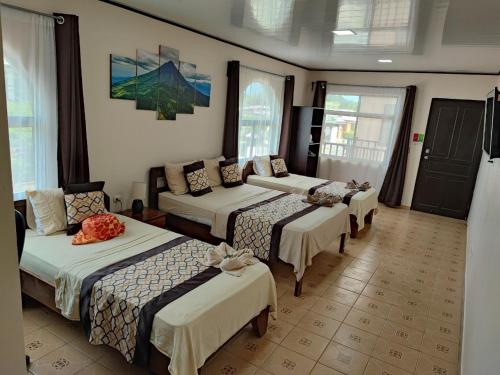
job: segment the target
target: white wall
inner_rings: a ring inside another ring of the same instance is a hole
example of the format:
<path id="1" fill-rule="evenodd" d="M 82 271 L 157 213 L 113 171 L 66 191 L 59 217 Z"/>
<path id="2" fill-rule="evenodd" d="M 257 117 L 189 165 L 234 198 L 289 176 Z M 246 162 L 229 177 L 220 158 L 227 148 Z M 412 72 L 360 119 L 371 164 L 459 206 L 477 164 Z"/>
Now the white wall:
<path id="1" fill-rule="evenodd" d="M 386 73 L 358 72 L 325 72 L 319 71 L 309 74 L 310 81 L 325 80 L 331 83 L 365 85 L 392 86 L 401 87 L 411 85 L 417 85 L 417 91 L 412 128 L 412 132 L 425 132 L 432 98 L 443 98 L 464 99 L 483 100 L 494 85 L 497 76 L 486 76 L 442 74 Z M 410 207 L 423 144 L 410 142 L 407 170 L 402 204 Z M 310 82 L 307 90 L 310 94 Z"/>
<path id="2" fill-rule="evenodd" d="M 19 271 L 17 260 L 17 248 L 14 219 L 14 209 L 13 205 L 8 130 L 5 93 L 1 31 L 0 26 L 0 160 L 0 237 L 1 241 L 0 248 L 0 295 L 2 299 L 0 311 L 0 374 L 21 374 L 26 373 L 24 353 L 24 348 Z"/>
<path id="3" fill-rule="evenodd" d="M 146 181 L 148 168 L 164 164 L 166 160 L 177 161 L 202 157 L 219 156 L 222 152 L 222 138 L 225 113 L 227 61 L 235 59 L 246 65 L 281 74 L 295 74 L 295 91 L 294 100 L 297 105 L 306 104 L 303 96 L 307 82 L 307 71 L 158 21 L 98 1 L 64 0 L 13 0 L 8 3 L 48 12 L 58 11 L 79 15 L 84 94 L 91 178 L 106 181 L 105 191 L 112 196 L 119 193 L 126 198 L 129 194 L 132 181 Z M 180 50 L 180 59 L 197 64 L 198 71 L 212 75 L 212 95 L 209 109 L 196 107 L 194 115 L 179 114 L 176 121 L 156 121 L 155 112 L 136 110 L 134 101 L 109 99 L 109 53 L 134 57 L 137 48 L 156 51 L 160 43 Z"/>
<path id="4" fill-rule="evenodd" d="M 500 300 L 499 296 L 500 280 L 500 178 L 500 159 L 496 159 L 493 163 L 489 163 L 486 154 L 483 154 L 468 222 L 466 271 L 465 286 L 465 304 L 462 349 L 462 375 L 472 374 L 495 375 L 500 371 L 500 356 L 498 355 L 500 346 Z M 497 84 L 500 85 L 500 79 Z"/>

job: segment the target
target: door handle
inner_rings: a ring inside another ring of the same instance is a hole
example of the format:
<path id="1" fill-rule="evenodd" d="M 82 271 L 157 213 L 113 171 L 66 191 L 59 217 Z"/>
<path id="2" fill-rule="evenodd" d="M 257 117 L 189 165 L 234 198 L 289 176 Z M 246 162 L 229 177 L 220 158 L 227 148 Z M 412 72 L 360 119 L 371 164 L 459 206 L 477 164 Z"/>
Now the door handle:
<path id="1" fill-rule="evenodd" d="M 423 157 L 425 158 L 423 159 L 428 160 L 429 157 L 427 155 Z"/>

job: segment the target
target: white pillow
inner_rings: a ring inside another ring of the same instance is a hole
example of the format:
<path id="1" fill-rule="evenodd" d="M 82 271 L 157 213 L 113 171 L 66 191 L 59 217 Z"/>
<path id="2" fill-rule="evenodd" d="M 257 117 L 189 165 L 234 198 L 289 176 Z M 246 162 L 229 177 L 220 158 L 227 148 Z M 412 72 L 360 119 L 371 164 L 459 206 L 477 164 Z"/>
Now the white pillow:
<path id="1" fill-rule="evenodd" d="M 165 171 L 168 187 L 174 195 L 180 195 L 185 194 L 189 192 L 188 186 L 185 177 L 183 167 L 185 165 L 193 163 L 195 161 L 188 161 L 180 163 L 165 163 Z"/>
<path id="2" fill-rule="evenodd" d="M 67 226 L 66 212 L 64 200 L 64 193 L 62 189 L 58 188 L 59 189 L 50 189 L 31 191 L 26 191 L 27 200 L 29 200 L 33 211 L 36 227 L 36 231 L 40 234 L 48 235 L 59 231 L 66 230 Z"/>
<path id="3" fill-rule="evenodd" d="M 213 159 L 204 159 L 203 161 L 208 175 L 209 183 L 211 187 L 220 186 L 222 183 L 221 175 L 220 173 L 219 162 L 225 160 L 224 156 L 220 156 L 220 157 Z"/>
<path id="4" fill-rule="evenodd" d="M 256 174 L 260 176 L 270 177 L 274 175 L 273 174 L 271 164 L 270 157 L 271 156 L 268 155 L 264 156 L 255 156 L 253 159 L 253 169 Z"/>
<path id="5" fill-rule="evenodd" d="M 35 231 L 37 230 L 36 225 L 35 217 L 31 203 L 30 199 L 26 196 L 26 200 L 25 198 L 26 204 L 26 221 L 28 228 L 29 228 Z"/>

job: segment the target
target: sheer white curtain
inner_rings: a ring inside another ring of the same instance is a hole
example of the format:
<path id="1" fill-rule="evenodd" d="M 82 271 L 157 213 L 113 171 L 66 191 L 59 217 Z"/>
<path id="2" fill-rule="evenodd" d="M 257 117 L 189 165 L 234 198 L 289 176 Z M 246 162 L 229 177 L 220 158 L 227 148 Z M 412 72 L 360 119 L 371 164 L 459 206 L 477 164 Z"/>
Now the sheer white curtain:
<path id="1" fill-rule="evenodd" d="M 363 182 L 367 180 L 377 189 L 381 187 L 387 170 L 400 124 L 405 95 L 405 88 L 366 87 L 328 84 L 325 104 L 325 113 L 321 143 L 318 177 L 341 181 L 348 181 L 354 179 Z"/>
<path id="2" fill-rule="evenodd" d="M 274 154 L 278 153 L 279 140 L 282 120 L 285 77 L 280 76 L 244 67 L 240 67 L 239 121 L 238 146 L 238 157 L 240 164 L 251 159 L 255 156 Z"/>
<path id="3" fill-rule="evenodd" d="M 54 22 L 51 18 L 9 8 L 1 7 L 1 16 L 7 102 L 10 148 L 14 194 L 14 199 L 24 198 L 24 191 L 32 189 L 58 187 L 57 156 L 57 96 Z"/>

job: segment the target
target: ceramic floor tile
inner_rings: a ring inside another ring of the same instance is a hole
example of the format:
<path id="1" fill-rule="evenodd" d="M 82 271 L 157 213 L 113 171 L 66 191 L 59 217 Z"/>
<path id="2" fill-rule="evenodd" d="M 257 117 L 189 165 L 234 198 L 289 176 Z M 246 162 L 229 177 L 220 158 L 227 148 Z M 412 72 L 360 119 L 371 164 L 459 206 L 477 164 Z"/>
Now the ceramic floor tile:
<path id="1" fill-rule="evenodd" d="M 328 344 L 329 340 L 305 330 L 299 328 L 295 328 L 286 337 L 280 345 L 303 355 L 313 360 L 317 361 Z"/>
<path id="2" fill-rule="evenodd" d="M 340 276 L 336 281 L 334 285 L 347 290 L 360 294 L 364 288 L 366 284 L 366 283 L 363 282 L 349 277 L 344 276 Z"/>
<path id="3" fill-rule="evenodd" d="M 46 328 L 42 328 L 24 337 L 25 347 L 25 351 L 27 355 L 29 355 L 32 361 L 35 361 L 45 355 L 63 346 L 64 342 L 59 338 L 45 329 Z"/>
<path id="4" fill-rule="evenodd" d="M 389 312 L 392 307 L 392 305 L 383 302 L 361 295 L 358 299 L 353 307 L 358 310 L 364 311 L 381 318 L 385 318 L 388 316 Z"/>
<path id="5" fill-rule="evenodd" d="M 93 363 L 78 372 L 77 371 L 77 375 L 114 375 L 115 373 L 111 370 L 97 363 Z"/>
<path id="6" fill-rule="evenodd" d="M 277 320 L 269 319 L 267 332 L 265 338 L 270 340 L 278 344 L 282 342 L 283 340 L 294 327 L 293 325 L 289 323 L 278 318 Z"/>
<path id="7" fill-rule="evenodd" d="M 352 306 L 358 298 L 359 294 L 353 292 L 336 286 L 329 287 L 324 293 L 322 297 L 328 299 L 350 306 Z"/>
<path id="8" fill-rule="evenodd" d="M 311 373 L 309 374 L 312 375 L 344 375 L 344 374 L 338 371 L 323 365 L 317 362 Z"/>
<path id="9" fill-rule="evenodd" d="M 363 375 L 412 375 L 408 372 L 393 366 L 381 361 L 374 358 L 370 358 L 370 359 Z"/>
<path id="10" fill-rule="evenodd" d="M 30 367 L 31 373 L 35 375 L 50 375 L 57 374 L 66 375 L 75 374 L 89 365 L 92 361 L 82 353 L 75 349 L 67 345 L 65 345 L 53 351 L 33 362 Z"/>
<path id="11" fill-rule="evenodd" d="M 423 332 L 409 328 L 400 324 L 395 323 L 390 321 L 387 321 L 380 336 L 388 340 L 410 348 L 417 350 L 419 350 L 421 346 L 423 337 Z"/>
<path id="12" fill-rule="evenodd" d="M 402 296 L 398 293 L 384 288 L 378 287 L 374 285 L 368 284 L 363 291 L 362 295 L 378 300 L 385 303 L 391 304 L 395 304 Z"/>
<path id="13" fill-rule="evenodd" d="M 430 334 L 425 334 L 422 342 L 422 346 L 421 351 L 434 357 L 439 358 L 451 363 L 456 364 L 458 363 L 459 352 L 459 348 L 457 344 L 450 341 L 446 340 L 441 337 Z"/>
<path id="14" fill-rule="evenodd" d="M 259 368 L 274 350 L 278 345 L 265 338 L 259 338 L 252 334 L 251 331 L 244 331 L 234 342 L 229 345 L 224 346 L 229 352 L 246 361 L 251 363 Z"/>
<path id="15" fill-rule="evenodd" d="M 343 321 L 350 309 L 350 306 L 345 305 L 334 301 L 323 298 L 320 298 L 311 309 L 311 311 L 316 312 L 320 314 L 335 320 L 339 321 Z"/>
<path id="16" fill-rule="evenodd" d="M 279 346 L 270 357 L 266 361 L 263 366 L 263 369 L 275 375 L 298 375 L 307 374 L 311 371 L 315 364 L 314 361 L 295 352 Z"/>
<path id="17" fill-rule="evenodd" d="M 373 351 L 372 356 L 382 361 L 409 372 L 413 372 L 416 366 L 417 360 L 419 356 L 419 352 L 417 351 L 392 342 L 386 340 L 382 338 L 379 338 Z"/>
<path id="18" fill-rule="evenodd" d="M 410 328 L 418 330 L 424 332 L 427 324 L 427 317 L 417 314 L 413 311 L 404 310 L 398 307 L 393 307 L 389 314 L 388 319 L 396 323 L 401 324 Z"/>
<path id="19" fill-rule="evenodd" d="M 319 363 L 348 375 L 359 375 L 363 374 L 365 368 L 369 358 L 370 357 L 359 352 L 337 343 L 331 342 L 321 357 Z"/>
<path id="20" fill-rule="evenodd" d="M 298 323 L 303 316 L 309 311 L 302 307 L 298 307 L 294 305 L 290 304 L 279 304 L 278 309 L 278 313 L 279 319 L 283 320 L 289 323 L 294 325 Z"/>
<path id="21" fill-rule="evenodd" d="M 357 268 L 353 267 L 349 267 L 344 270 L 343 275 L 349 277 L 359 280 L 365 283 L 369 281 L 373 274 L 372 272 Z"/>
<path id="22" fill-rule="evenodd" d="M 447 340 L 452 342 L 459 343 L 461 334 L 460 330 L 460 326 L 446 323 L 438 320 L 432 319 L 428 319 L 427 324 L 425 330 L 426 333 L 430 333 L 434 336 L 439 336 Z"/>
<path id="23" fill-rule="evenodd" d="M 344 321 L 346 323 L 350 325 L 376 335 L 380 335 L 385 323 L 385 320 L 376 316 L 360 310 L 352 309 Z"/>
<path id="24" fill-rule="evenodd" d="M 256 373 L 257 367 L 245 361 L 226 351 L 220 351 L 209 363 L 204 366 L 201 372 L 202 375 L 219 375 L 223 374 L 246 375 L 252 375 Z"/>
<path id="25" fill-rule="evenodd" d="M 417 367 L 415 373 L 417 375 L 439 375 L 443 374 L 446 375 L 458 375 L 458 370 L 456 365 L 447 362 L 441 359 L 430 356 L 426 354 L 422 353 L 419 358 L 417 362 Z"/>
<path id="26" fill-rule="evenodd" d="M 333 340 L 336 342 L 365 354 L 370 355 L 374 347 L 377 340 L 377 336 L 362 330 L 346 324 L 342 324 L 342 325 L 339 329 L 335 335 Z"/>
<path id="27" fill-rule="evenodd" d="M 122 375 L 146 375 L 147 371 L 144 369 L 134 365 L 127 363 L 125 359 L 118 351 L 114 350 L 110 350 L 106 355 L 99 359 L 98 363 L 103 366 L 113 371 L 114 373 Z"/>
<path id="28" fill-rule="evenodd" d="M 303 317 L 297 325 L 297 327 L 321 336 L 328 339 L 331 339 L 341 324 L 341 322 L 333 319 L 328 318 L 325 316 L 315 312 L 309 312 Z"/>

